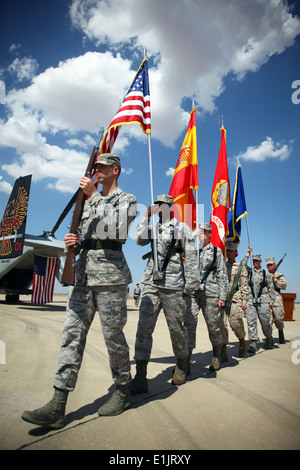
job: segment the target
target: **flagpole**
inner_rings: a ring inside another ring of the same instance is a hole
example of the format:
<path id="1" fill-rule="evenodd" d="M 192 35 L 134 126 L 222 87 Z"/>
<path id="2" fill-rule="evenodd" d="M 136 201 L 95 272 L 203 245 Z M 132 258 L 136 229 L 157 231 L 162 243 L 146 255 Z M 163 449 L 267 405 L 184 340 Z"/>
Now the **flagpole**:
<path id="1" fill-rule="evenodd" d="M 152 161 L 151 140 L 151 134 L 148 134 L 148 147 L 149 167 L 150 183 L 150 187 L 151 205 L 154 205 L 154 198 L 153 177 Z M 152 229 L 152 233 L 154 261 L 154 266 L 156 273 L 156 277 L 158 274 L 158 262 L 157 243 L 157 239 L 156 235 L 155 224 L 154 215 L 152 215 L 151 220 Z"/>
<path id="2" fill-rule="evenodd" d="M 198 203 L 198 190 L 195 190 L 195 194 L 196 210 L 196 229 L 200 228 L 199 227 L 199 222 Z M 196 240 L 196 246 L 197 256 L 197 260 L 198 270 L 200 265 L 199 262 L 199 253 L 200 249 L 199 238 L 197 235 Z M 192 109 L 196 108 L 195 107 L 194 99 L 193 97 L 192 104 Z M 198 158 L 197 160 L 197 165 L 198 163 Z M 199 185 L 199 182 L 198 183 Z"/>
<path id="3" fill-rule="evenodd" d="M 152 215 L 151 220 L 151 237 L 153 241 L 153 245 L 154 267 L 154 276 L 158 277 L 158 261 L 157 244 L 157 240 L 155 226 L 155 215 Z M 150 185 L 150 189 L 151 205 L 154 205 L 154 195 L 153 174 L 152 161 L 151 138 L 151 133 L 148 134 L 148 151 L 149 169 Z M 147 59 L 146 50 L 144 47 L 144 60 Z"/>
<path id="4" fill-rule="evenodd" d="M 252 252 L 250 252 L 250 257 L 252 273 L 253 281 L 254 297 L 256 303 L 257 301 L 257 295 L 255 279 L 254 272 L 253 260 L 252 256 Z M 249 233 L 248 221 L 247 214 L 245 214 L 246 222 L 247 231 L 248 239 L 248 243 L 251 248 L 250 236 Z"/>
<path id="5" fill-rule="evenodd" d="M 196 211 L 196 229 L 200 228 L 199 227 L 199 222 L 198 205 L 198 190 L 195 190 Z M 196 245 L 197 259 L 197 263 L 198 269 L 200 268 L 199 251 L 200 251 L 199 236 L 197 236 L 196 239 Z"/>
<path id="6" fill-rule="evenodd" d="M 257 295 L 255 279 L 254 272 L 253 260 L 252 256 L 252 252 L 250 252 L 250 257 L 251 267 L 252 273 L 253 283 L 254 297 L 256 303 L 257 301 Z M 251 248 L 250 235 L 248 221 L 247 213 L 246 212 L 245 216 L 247 232 L 248 240 L 248 246 L 250 246 Z M 237 164 L 241 166 L 239 159 Z"/>

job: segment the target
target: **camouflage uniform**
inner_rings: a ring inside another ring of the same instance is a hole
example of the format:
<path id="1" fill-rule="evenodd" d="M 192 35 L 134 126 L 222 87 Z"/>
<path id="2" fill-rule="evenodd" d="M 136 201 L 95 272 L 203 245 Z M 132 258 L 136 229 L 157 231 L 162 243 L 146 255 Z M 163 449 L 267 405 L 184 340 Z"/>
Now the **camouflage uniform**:
<path id="1" fill-rule="evenodd" d="M 204 289 L 195 290 L 191 296 L 186 298 L 187 310 L 185 317 L 185 324 L 188 331 L 189 347 L 190 351 L 196 347 L 196 332 L 199 310 L 202 309 L 203 315 L 207 325 L 210 340 L 213 346 L 217 346 L 228 343 L 228 332 L 224 322 L 224 309 L 220 309 L 219 304 L 219 300 L 226 300 L 228 288 L 228 278 L 223 254 L 220 248 L 217 248 L 215 265 L 207 278 Z M 199 255 L 200 277 L 200 282 L 205 274 L 212 264 L 214 256 L 214 246 L 210 243 L 201 250 Z"/>
<path id="2" fill-rule="evenodd" d="M 248 259 L 247 255 L 241 262 L 243 266 L 239 279 L 239 282 L 237 286 L 237 289 L 232 299 L 230 308 L 228 310 L 228 318 L 229 324 L 238 339 L 244 339 L 246 335 L 243 319 L 244 317 L 244 310 L 242 309 L 242 305 L 247 305 L 248 300 L 249 296 L 248 273 L 246 267 Z M 238 270 L 240 263 L 236 262 L 231 264 L 227 259 L 226 266 L 229 283 L 228 295 L 230 294 L 232 286 Z"/>
<path id="3" fill-rule="evenodd" d="M 141 292 L 141 290 L 139 286 L 140 285 L 137 285 L 134 290 L 133 296 L 134 300 L 135 307 L 136 306 L 140 305 L 139 304 Z"/>
<path id="4" fill-rule="evenodd" d="M 174 355 L 178 358 L 186 358 L 188 354 L 188 347 L 187 332 L 183 321 L 186 308 L 182 295 L 183 291 L 188 294 L 194 291 L 199 282 L 195 244 L 190 230 L 187 225 L 173 218 L 169 221 L 158 226 L 157 239 L 158 264 L 161 269 L 174 233 L 175 243 L 165 273 L 164 280 L 153 281 L 154 264 L 152 255 L 149 259 L 141 282 L 144 284 L 141 299 L 135 347 L 135 361 L 149 361 L 152 347 L 152 336 L 159 312 L 163 309 L 168 324 Z M 151 242 L 151 229 L 148 224 L 149 220 L 145 217 L 137 228 L 136 240 L 138 245 L 145 246 Z M 185 270 L 182 259 L 182 253 L 184 253 L 185 261 Z"/>
<path id="5" fill-rule="evenodd" d="M 61 349 L 59 354 L 58 367 L 54 382 L 55 387 L 64 390 L 73 390 L 77 381 L 77 377 L 81 364 L 88 331 L 97 309 L 99 312 L 102 329 L 109 356 L 109 360 L 113 378 L 117 385 L 124 385 L 129 383 L 131 377 L 130 373 L 129 350 L 123 331 L 127 318 L 127 308 L 126 304 L 128 283 L 132 282 L 131 274 L 122 250 L 109 248 L 93 249 L 85 249 L 85 242 L 104 240 L 125 244 L 129 226 L 136 216 L 136 199 L 133 195 L 124 193 L 118 186 L 112 193 L 104 197 L 98 192 L 86 200 L 78 233 L 82 247 L 75 268 L 75 286 L 70 289 L 69 295 Z"/>
<path id="6" fill-rule="evenodd" d="M 274 274 L 273 281 L 275 292 L 275 301 L 271 309 L 273 321 L 275 325 L 278 330 L 284 330 L 284 324 L 283 319 L 285 314 L 281 292 L 279 291 L 286 289 L 287 285 L 286 279 L 284 275 L 276 271 Z M 275 258 L 266 258 L 267 263 L 275 263 Z"/>
<path id="7" fill-rule="evenodd" d="M 258 297 L 261 289 L 261 293 L 259 299 L 260 303 L 253 303 L 254 293 L 253 287 L 254 283 L 252 277 L 252 272 L 248 267 L 249 277 L 249 283 L 251 290 L 251 292 L 245 313 L 246 315 L 248 330 L 248 334 L 249 340 L 254 342 L 258 341 L 257 322 L 257 316 L 258 316 L 262 329 L 263 333 L 268 340 L 272 342 L 271 313 L 269 304 L 275 302 L 275 292 L 271 275 L 266 271 L 261 268 L 259 269 L 254 268 L 255 285 L 256 289 L 256 294 Z M 260 255 L 253 255 L 253 259 L 261 259 Z M 264 275 L 265 277 L 265 285 L 264 282 Z"/>

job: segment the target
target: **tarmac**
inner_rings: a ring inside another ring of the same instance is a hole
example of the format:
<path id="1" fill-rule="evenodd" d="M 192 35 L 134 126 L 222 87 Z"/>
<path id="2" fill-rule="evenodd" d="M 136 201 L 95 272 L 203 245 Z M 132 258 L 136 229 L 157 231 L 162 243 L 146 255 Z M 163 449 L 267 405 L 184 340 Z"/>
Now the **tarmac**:
<path id="1" fill-rule="evenodd" d="M 75 391 L 70 393 L 66 413 L 66 426 L 59 430 L 50 430 L 27 423 L 21 419 L 22 412 L 40 407 L 50 400 L 53 393 L 52 386 L 60 345 L 66 305 L 66 296 L 56 295 L 53 303 L 41 306 L 31 304 L 29 296 L 23 296 L 17 304 L 7 304 L 0 295 L 0 450 L 105 450 L 108 456 L 135 455 L 134 451 L 148 451 L 170 452 L 176 456 L 203 450 L 300 450 L 300 305 L 295 304 L 293 321 L 285 322 L 285 344 L 279 344 L 277 330 L 273 328 L 275 344 L 273 350 L 265 350 L 260 327 L 260 348 L 255 355 L 246 354 L 245 358 L 238 358 L 238 341 L 229 326 L 228 360 L 217 373 L 209 371 L 212 350 L 203 316 L 200 311 L 197 332 L 197 345 L 192 358 L 192 372 L 185 384 L 178 387 L 171 384 L 172 370 L 175 363 L 168 330 L 163 312 L 159 315 L 153 338 L 152 356 L 148 365 L 149 393 L 133 396 L 133 405 L 119 416 L 111 417 L 98 417 L 97 410 L 114 390 L 99 318 L 95 317 L 89 333 L 83 361 Z M 132 300 L 128 299 L 128 319 L 125 329 L 126 338 L 129 345 L 133 376 L 136 372 L 133 357 L 138 311 Z"/>

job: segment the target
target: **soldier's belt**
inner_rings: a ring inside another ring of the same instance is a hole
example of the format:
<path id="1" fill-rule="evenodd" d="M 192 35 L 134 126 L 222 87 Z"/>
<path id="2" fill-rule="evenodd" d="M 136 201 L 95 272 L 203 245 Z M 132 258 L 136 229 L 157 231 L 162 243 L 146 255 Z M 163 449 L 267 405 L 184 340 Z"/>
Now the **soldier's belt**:
<path id="1" fill-rule="evenodd" d="M 120 242 L 109 240 L 89 239 L 88 239 L 81 242 L 81 248 L 84 249 L 89 250 L 108 249 L 120 251 L 122 251 L 122 243 Z"/>

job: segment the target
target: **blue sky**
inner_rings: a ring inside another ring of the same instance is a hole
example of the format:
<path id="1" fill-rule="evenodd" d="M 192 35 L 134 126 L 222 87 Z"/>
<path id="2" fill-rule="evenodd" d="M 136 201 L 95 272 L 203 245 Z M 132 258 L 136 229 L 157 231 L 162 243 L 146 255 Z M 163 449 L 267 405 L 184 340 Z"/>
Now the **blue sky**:
<path id="1" fill-rule="evenodd" d="M 168 193 L 172 174 L 183 141 L 194 99 L 196 110 L 199 175 L 199 203 L 204 204 L 204 219 L 209 221 L 211 193 L 220 144 L 222 117 L 227 131 L 227 150 L 230 185 L 233 190 L 238 157 L 242 166 L 251 242 L 255 253 L 261 253 L 263 258 L 274 256 L 277 262 L 286 251 L 287 255 L 280 269 L 286 276 L 288 283 L 287 292 L 295 292 L 300 299 L 299 262 L 299 237 L 300 225 L 298 204 L 299 173 L 300 75 L 300 9 L 296 2 L 269 1 L 203 0 L 113 0 L 109 1 L 83 0 L 46 0 L 42 2 L 11 0 L 1 4 L 2 25 L 0 35 L 0 207 L 2 214 L 15 179 L 22 175 L 33 174 L 26 232 L 36 234 L 51 229 L 77 187 L 101 127 L 107 128 L 123 99 L 142 60 L 145 48 L 149 61 L 149 74 L 152 120 L 151 143 L 155 194 Z M 138 125 L 123 126 L 114 148 L 120 155 L 124 169 L 119 182 L 122 189 L 135 195 L 141 205 L 149 206 L 150 197 L 147 138 Z M 146 264 L 141 257 L 147 250 L 135 245 L 133 225 L 125 252 L 134 280 L 130 290 L 140 280 Z M 240 258 L 245 255 L 248 243 L 245 221 L 243 219 Z M 55 235 L 62 240 L 71 221 L 71 212 Z"/>

